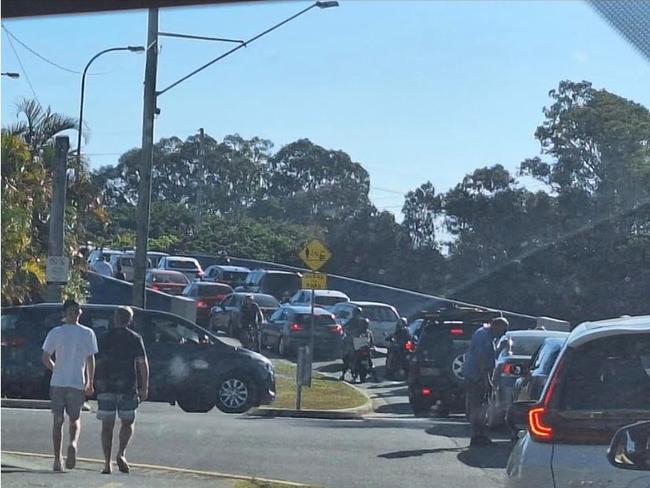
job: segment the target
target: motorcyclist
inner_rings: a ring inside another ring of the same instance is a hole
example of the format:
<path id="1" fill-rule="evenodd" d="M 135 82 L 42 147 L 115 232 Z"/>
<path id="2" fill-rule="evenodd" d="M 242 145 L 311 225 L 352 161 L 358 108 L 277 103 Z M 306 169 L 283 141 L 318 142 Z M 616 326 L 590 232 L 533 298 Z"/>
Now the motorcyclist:
<path id="1" fill-rule="evenodd" d="M 397 323 L 395 332 L 393 336 L 393 339 L 396 344 L 402 347 L 411 339 L 411 336 L 406 319 L 404 318 L 400 318 Z"/>
<path id="2" fill-rule="evenodd" d="M 372 338 L 369 328 L 369 321 L 362 316 L 363 311 L 361 307 L 357 307 L 352 310 L 352 316 L 344 327 L 345 335 L 343 339 L 342 350 L 342 357 L 343 365 L 340 380 L 343 381 L 348 370 L 352 370 L 355 352 L 353 339 L 356 337 L 360 337 L 363 333 L 368 332 Z M 374 347 L 374 339 L 373 337 L 372 342 Z"/>
<path id="3" fill-rule="evenodd" d="M 353 343 L 355 338 L 366 338 L 369 349 L 368 361 L 369 363 L 369 372 L 374 382 L 377 380 L 372 359 L 372 352 L 375 346 L 374 336 L 370 329 L 370 321 L 366 318 L 362 318 L 359 322 L 359 327 L 357 335 L 353 337 Z M 361 358 L 355 353 L 357 352 L 353 345 L 352 366 L 351 370 L 353 374 L 353 381 L 356 376 L 355 371 L 357 371 L 357 365 L 354 363 Z"/>
<path id="4" fill-rule="evenodd" d="M 244 347 L 248 347 L 257 350 L 258 346 L 259 331 L 263 320 L 263 315 L 259 306 L 254 300 L 254 295 L 246 295 L 241 311 L 240 320 L 240 326 L 239 335 L 240 341 Z"/>
<path id="5" fill-rule="evenodd" d="M 408 327 L 407 322 L 404 318 L 400 318 L 397 323 L 395 331 L 392 337 L 391 344 L 389 345 L 385 371 L 387 378 L 392 378 L 395 374 L 404 369 L 404 362 L 406 358 L 406 352 L 405 347 L 408 341 L 412 339 Z"/>

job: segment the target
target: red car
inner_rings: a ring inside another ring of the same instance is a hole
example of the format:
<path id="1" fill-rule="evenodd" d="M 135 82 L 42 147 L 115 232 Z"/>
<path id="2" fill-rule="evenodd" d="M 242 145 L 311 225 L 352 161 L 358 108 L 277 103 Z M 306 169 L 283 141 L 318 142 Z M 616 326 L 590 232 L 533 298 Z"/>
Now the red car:
<path id="1" fill-rule="evenodd" d="M 198 282 L 193 282 L 185 287 L 182 293 L 184 297 L 193 298 L 196 302 L 197 307 L 196 316 L 196 322 L 200 325 L 208 326 L 210 317 L 210 311 L 213 306 L 221 302 L 227 296 L 234 292 L 232 287 L 224 283 Z"/>
<path id="2" fill-rule="evenodd" d="M 189 282 L 188 278 L 182 273 L 174 271 L 152 269 L 147 272 L 145 279 L 145 286 L 154 290 L 174 295 L 180 295 Z"/>

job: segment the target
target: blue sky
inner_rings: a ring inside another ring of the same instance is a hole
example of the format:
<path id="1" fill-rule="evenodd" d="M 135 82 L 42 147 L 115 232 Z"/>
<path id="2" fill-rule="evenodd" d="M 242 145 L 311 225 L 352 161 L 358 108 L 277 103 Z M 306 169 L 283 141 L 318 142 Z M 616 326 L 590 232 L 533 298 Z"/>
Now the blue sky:
<path id="1" fill-rule="evenodd" d="M 326 147 L 344 150 L 369 171 L 373 188 L 371 196 L 377 206 L 399 213 L 404 193 L 430 179 L 439 192 L 448 189 L 476 167 L 500 163 L 513 170 L 522 159 L 538 154 L 539 147 L 532 134 L 543 118 L 542 107 L 548 103 L 548 93 L 561 79 L 584 80 L 650 107 L 650 65 L 585 3 L 578 1 L 424 1 L 406 2 L 341 0 L 340 8 L 324 10 L 315 9 L 159 97 L 161 113 L 156 122 L 156 138 L 176 135 L 184 138 L 201 128 L 217 139 L 231 133 L 269 138 L 278 147 L 304 137 Z M 140 144 L 144 55 L 112 53 L 97 60 L 88 78 L 84 119 L 91 131 L 83 150 L 90 155 L 93 167 L 115 163 L 121 153 Z M 6 21 L 2 24 L 27 45 L 54 62 L 79 72 L 91 56 L 108 47 L 146 43 L 146 11 L 54 17 Z M 306 1 L 161 10 L 159 30 L 210 36 L 247 39 L 310 4 Z M 37 58 L 13 41 L 41 103 L 68 115 L 78 114 L 80 75 L 62 71 Z M 224 44 L 162 38 L 158 80 L 159 90 L 229 48 Z M 24 76 L 20 80 L 2 79 L 2 125 L 15 121 L 15 102 L 32 94 Z M 2 37 L 2 71 L 21 71 L 4 31 Z"/>

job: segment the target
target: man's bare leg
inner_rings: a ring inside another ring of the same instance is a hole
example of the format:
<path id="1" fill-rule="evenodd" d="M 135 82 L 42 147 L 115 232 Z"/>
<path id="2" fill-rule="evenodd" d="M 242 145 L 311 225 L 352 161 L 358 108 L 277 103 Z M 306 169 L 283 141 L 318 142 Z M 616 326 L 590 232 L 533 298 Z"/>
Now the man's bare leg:
<path id="1" fill-rule="evenodd" d="M 112 445 L 114 426 L 115 424 L 113 420 L 108 421 L 102 421 L 102 428 L 101 437 L 103 453 L 104 453 L 105 463 L 104 470 L 101 472 L 105 474 L 110 474 L 112 471 L 111 463 Z"/>
<path id="2" fill-rule="evenodd" d="M 69 425 L 70 443 L 68 449 L 68 456 L 66 460 L 66 467 L 69 469 L 73 469 L 76 464 L 76 456 L 80 431 L 80 422 L 81 424 L 80 417 L 74 420 L 69 419 Z"/>
<path id="3" fill-rule="evenodd" d="M 53 428 L 52 432 L 53 442 L 54 459 L 53 468 L 54 471 L 62 471 L 62 439 L 63 433 L 64 415 L 53 415 Z"/>
<path id="4" fill-rule="evenodd" d="M 128 473 L 129 469 L 128 463 L 126 462 L 125 455 L 125 451 L 128 444 L 133 435 L 134 431 L 134 420 L 122 420 L 119 435 L 119 446 L 116 458 L 120 471 Z"/>

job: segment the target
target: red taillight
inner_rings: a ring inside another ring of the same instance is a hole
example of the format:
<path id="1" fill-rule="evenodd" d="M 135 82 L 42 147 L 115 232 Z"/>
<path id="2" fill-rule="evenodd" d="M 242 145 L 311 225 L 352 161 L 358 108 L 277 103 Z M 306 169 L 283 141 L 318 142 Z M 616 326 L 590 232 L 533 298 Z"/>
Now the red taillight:
<path id="1" fill-rule="evenodd" d="M 505 363 L 503 367 L 503 373 L 508 375 L 513 374 L 513 371 L 512 364 L 508 363 Z"/>
<path id="2" fill-rule="evenodd" d="M 160 287 L 157 285 L 153 284 L 152 286 L 151 284 L 151 289 L 158 291 L 160 291 Z"/>
<path id="3" fill-rule="evenodd" d="M 295 323 L 290 326 L 290 330 L 295 332 L 300 331 L 302 330 L 302 326 L 300 324 L 296 323 Z"/>
<path id="4" fill-rule="evenodd" d="M 207 302 L 203 300 L 199 300 L 198 302 L 197 300 L 197 307 L 200 308 L 206 308 L 208 307 L 208 303 Z"/>
<path id="5" fill-rule="evenodd" d="M 415 347 L 414 343 L 410 340 L 404 344 L 404 347 L 407 351 L 412 352 L 414 351 Z"/>
<path id="6" fill-rule="evenodd" d="M 553 430 L 551 426 L 546 424 L 544 418 L 545 415 L 548 411 L 545 406 L 535 407 L 528 410 L 528 425 L 530 433 L 536 441 L 547 441 L 551 439 L 553 435 Z"/>
<path id="7" fill-rule="evenodd" d="M 339 334 L 343 332 L 342 326 L 337 324 L 329 330 L 333 333 L 335 333 Z"/>
<path id="8" fill-rule="evenodd" d="M 432 391 L 431 389 L 427 387 L 423 387 L 421 390 L 421 395 L 424 396 L 430 396 L 432 395 Z"/>
<path id="9" fill-rule="evenodd" d="M 3 337 L 1 341 L 1 346 L 12 347 L 21 347 L 25 345 L 26 341 L 27 340 L 23 337 L 17 336 L 11 336 L 7 337 Z"/>
<path id="10" fill-rule="evenodd" d="M 464 330 L 461 328 L 454 328 L 450 329 L 450 334 L 453 335 L 462 335 L 464 334 Z"/>

